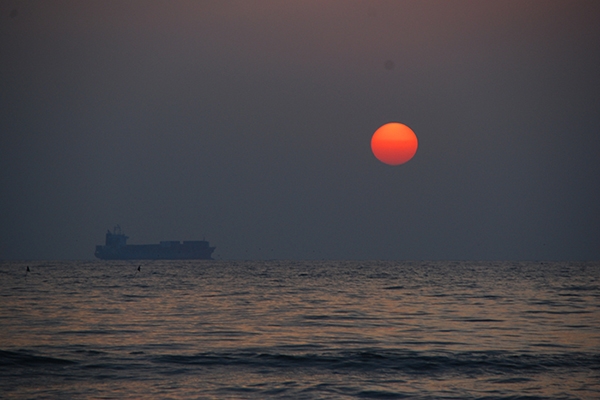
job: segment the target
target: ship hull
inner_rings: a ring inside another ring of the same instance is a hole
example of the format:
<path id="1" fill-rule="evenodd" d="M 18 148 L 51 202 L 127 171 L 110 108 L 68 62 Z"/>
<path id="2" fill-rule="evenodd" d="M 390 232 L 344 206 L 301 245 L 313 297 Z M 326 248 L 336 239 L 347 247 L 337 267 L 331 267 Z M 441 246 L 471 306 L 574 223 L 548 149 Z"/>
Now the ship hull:
<path id="1" fill-rule="evenodd" d="M 163 241 L 158 244 L 136 245 L 126 245 L 128 237 L 120 232 L 120 226 L 116 226 L 114 232 L 107 231 L 105 245 L 100 245 L 96 246 L 95 255 L 98 259 L 109 260 L 210 260 L 215 247 L 211 247 L 207 241 Z"/>

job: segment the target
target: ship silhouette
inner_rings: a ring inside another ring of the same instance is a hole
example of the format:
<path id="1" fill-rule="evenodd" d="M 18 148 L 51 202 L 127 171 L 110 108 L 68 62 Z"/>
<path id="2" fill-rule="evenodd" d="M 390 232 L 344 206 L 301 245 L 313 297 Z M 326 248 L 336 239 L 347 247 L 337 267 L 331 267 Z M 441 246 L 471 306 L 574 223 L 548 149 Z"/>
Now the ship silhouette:
<path id="1" fill-rule="evenodd" d="M 96 245 L 95 256 L 100 259 L 107 260 L 134 260 L 138 259 L 165 260 L 202 259 L 210 260 L 215 247 L 211 247 L 208 241 L 203 240 L 199 241 L 162 241 L 158 244 L 128 245 L 126 242 L 129 237 L 122 233 L 120 226 L 118 224 L 112 231 L 108 230 L 106 234 L 105 245 Z"/>

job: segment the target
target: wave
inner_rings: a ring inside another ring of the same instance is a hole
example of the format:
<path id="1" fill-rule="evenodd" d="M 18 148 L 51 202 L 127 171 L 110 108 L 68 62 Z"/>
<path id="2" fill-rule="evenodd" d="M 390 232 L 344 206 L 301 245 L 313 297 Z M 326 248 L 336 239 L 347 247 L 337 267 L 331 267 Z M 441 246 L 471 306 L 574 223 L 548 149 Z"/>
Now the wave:
<path id="1" fill-rule="evenodd" d="M 152 362 L 159 364 L 172 364 L 192 366 L 236 366 L 284 368 L 296 368 L 300 367 L 363 370 L 390 370 L 413 374 L 459 373 L 464 374 L 487 374 L 525 372 L 546 372 L 551 369 L 583 369 L 600 370 L 600 354 L 571 353 L 567 354 L 517 354 L 509 352 L 496 351 L 445 353 L 429 353 L 406 351 L 361 350 L 363 351 L 348 351 L 326 352 L 318 354 L 286 354 L 262 352 L 228 352 L 222 353 L 210 352 L 193 355 L 162 355 L 153 357 Z"/>
<path id="2" fill-rule="evenodd" d="M 510 399 L 526 399 L 575 398 L 565 395 L 565 382 L 581 380 L 580 393 L 599 394 L 595 383 L 586 383 L 586 377 L 596 376 L 600 368 L 600 354 L 580 353 L 563 353 L 545 354 L 502 351 L 446 352 L 398 350 L 367 348 L 351 351 L 335 349 L 317 352 L 315 348 L 307 349 L 260 348 L 241 350 L 204 352 L 191 355 L 177 354 L 160 354 L 150 351 L 133 350 L 126 353 L 121 350 L 98 351 L 82 348 L 63 348 L 58 357 L 34 353 L 28 350 L 0 351 L 0 392 L 25 393 L 23 388 L 33 388 L 32 397 L 60 397 L 53 388 L 60 387 L 66 397 L 85 388 L 86 394 L 107 398 L 125 397 L 123 391 L 136 390 L 141 397 L 158 397 L 185 398 L 200 390 L 210 398 L 242 397 L 247 398 L 408 398 L 431 399 L 435 398 Z M 548 381 L 556 382 L 556 387 L 547 390 L 542 387 Z M 54 386 L 42 387 L 39 382 L 52 382 Z M 108 380 L 116 384 L 107 386 Z M 150 379 L 156 384 L 147 385 Z"/>
<path id="3" fill-rule="evenodd" d="M 307 353 L 291 354 L 263 351 L 206 352 L 193 355 L 167 354 L 149 354 L 145 352 L 131 352 L 124 358 L 108 353 L 103 353 L 103 368 L 122 368 L 128 364 L 173 368 L 184 371 L 194 367 L 223 367 L 272 368 L 276 369 L 287 368 L 331 369 L 361 372 L 368 371 L 413 374 L 463 374 L 472 375 L 556 372 L 563 369 L 571 371 L 579 370 L 600 371 L 600 354 L 574 353 L 540 354 L 516 353 L 501 351 L 461 352 L 423 352 L 400 350 L 363 349 L 355 351 L 327 351 L 319 353 Z M 78 361 L 35 354 L 25 351 L 0 351 L 0 367 L 29 367 L 70 366 L 86 368 L 93 364 L 97 367 L 97 354 L 77 354 L 72 356 Z"/>
<path id="4" fill-rule="evenodd" d="M 0 367 L 22 366 L 31 367 L 42 365 L 65 365 L 76 364 L 76 362 L 58 358 L 35 355 L 22 351 L 16 352 L 0 350 Z"/>

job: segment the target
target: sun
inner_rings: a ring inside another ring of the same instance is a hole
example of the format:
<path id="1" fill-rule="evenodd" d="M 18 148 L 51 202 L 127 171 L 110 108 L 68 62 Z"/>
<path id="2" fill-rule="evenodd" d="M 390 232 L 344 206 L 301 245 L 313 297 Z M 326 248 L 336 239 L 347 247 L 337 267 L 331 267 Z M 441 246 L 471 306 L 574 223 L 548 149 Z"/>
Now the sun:
<path id="1" fill-rule="evenodd" d="M 371 140 L 371 148 L 373 153 L 378 160 L 389 165 L 400 165 L 405 163 L 412 159 L 416 152 L 418 147 L 418 141 L 414 132 L 406 125 L 396 122 L 390 122 L 382 126 L 375 131 Z"/>

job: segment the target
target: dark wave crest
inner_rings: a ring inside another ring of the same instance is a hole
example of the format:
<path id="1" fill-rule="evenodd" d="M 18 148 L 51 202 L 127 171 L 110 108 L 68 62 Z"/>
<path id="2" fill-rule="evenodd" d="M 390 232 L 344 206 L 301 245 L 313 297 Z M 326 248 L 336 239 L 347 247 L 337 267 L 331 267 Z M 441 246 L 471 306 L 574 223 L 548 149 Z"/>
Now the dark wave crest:
<path id="1" fill-rule="evenodd" d="M 42 365 L 65 365 L 76 364 L 76 362 L 68 360 L 50 357 L 31 354 L 27 352 L 20 352 L 4 351 L 0 350 L 0 367 L 20 366 L 31 367 Z"/>
<path id="2" fill-rule="evenodd" d="M 413 374 L 459 373 L 477 374 L 514 373 L 519 371 L 532 373 L 560 369 L 585 369 L 596 370 L 600 369 L 600 354 L 593 355 L 577 353 L 565 354 L 519 354 L 497 351 L 492 352 L 426 353 L 407 351 L 393 351 L 364 350 L 360 351 L 325 352 L 318 354 L 287 354 L 252 352 L 215 353 L 209 352 L 190 356 L 180 355 L 163 355 L 152 358 L 154 363 L 167 364 L 210 366 L 238 366 L 284 368 L 296 368 L 300 367 L 363 370 L 390 370 Z"/>

